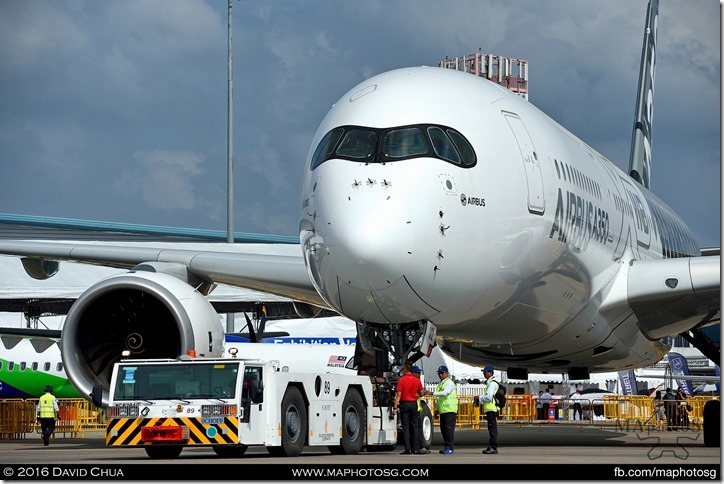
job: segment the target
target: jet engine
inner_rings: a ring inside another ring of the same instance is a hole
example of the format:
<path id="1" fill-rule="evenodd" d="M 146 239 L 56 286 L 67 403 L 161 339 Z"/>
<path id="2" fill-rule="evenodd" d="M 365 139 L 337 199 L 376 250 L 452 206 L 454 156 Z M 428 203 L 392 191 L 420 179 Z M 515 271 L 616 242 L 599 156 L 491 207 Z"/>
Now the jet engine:
<path id="1" fill-rule="evenodd" d="M 160 272 L 149 272 L 145 269 L 112 276 L 91 287 L 78 298 L 69 311 L 61 334 L 61 351 L 63 364 L 70 381 L 82 396 L 90 400 L 94 385 L 99 384 L 103 387 L 103 405 L 108 404 L 108 391 L 114 363 L 123 358 L 149 359 L 156 358 L 175 358 L 193 351 L 196 356 L 219 357 L 223 354 L 224 330 L 221 320 L 209 301 L 191 285 L 175 276 Z"/>

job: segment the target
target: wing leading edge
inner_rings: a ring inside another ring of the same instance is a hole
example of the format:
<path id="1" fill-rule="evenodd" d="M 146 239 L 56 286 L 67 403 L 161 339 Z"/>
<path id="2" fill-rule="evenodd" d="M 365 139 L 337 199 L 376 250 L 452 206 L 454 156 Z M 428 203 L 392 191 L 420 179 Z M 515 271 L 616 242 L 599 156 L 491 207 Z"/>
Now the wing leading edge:
<path id="1" fill-rule="evenodd" d="M 128 243 L 122 244 L 100 243 L 57 242 L 0 240 L 0 253 L 38 260 L 71 261 L 121 268 L 133 269 L 141 264 L 156 263 L 178 264 L 185 266 L 192 275 L 208 283 L 221 283 L 256 290 L 323 307 L 329 307 L 320 297 L 311 282 L 298 244 L 245 244 L 173 243 Z"/>

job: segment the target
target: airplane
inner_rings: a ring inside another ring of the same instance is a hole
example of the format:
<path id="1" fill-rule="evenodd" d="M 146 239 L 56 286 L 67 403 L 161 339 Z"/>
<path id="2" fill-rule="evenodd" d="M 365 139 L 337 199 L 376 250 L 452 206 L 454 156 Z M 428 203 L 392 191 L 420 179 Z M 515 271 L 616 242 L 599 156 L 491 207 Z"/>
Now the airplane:
<path id="1" fill-rule="evenodd" d="M 11 334 L 1 334 L 0 339 L 0 398 L 4 399 L 15 398 L 37 398 L 44 394 L 44 389 L 46 385 L 52 386 L 54 395 L 58 398 L 82 398 L 67 378 L 61 359 L 61 354 L 58 341 L 47 337 L 22 336 Z"/>
<path id="2" fill-rule="evenodd" d="M 37 278 L 51 277 L 64 260 L 130 269 L 91 286 L 72 305 L 62 332 L 61 351 L 68 377 L 81 394 L 89 395 L 95 383 L 108 387 L 111 366 L 125 349 L 144 357 L 175 357 L 189 350 L 213 356 L 222 349 L 223 329 L 205 297 L 217 282 L 249 288 L 293 299 L 298 310 L 313 315 L 326 308 L 357 322 L 357 362 L 373 363 L 381 373 L 392 372 L 405 361 L 420 359 L 432 342 L 459 361 L 475 365 L 490 364 L 519 380 L 531 373 L 566 372 L 571 380 L 584 379 L 592 373 L 639 368 L 657 363 L 671 348 L 671 338 L 720 324 L 720 253 L 704 256 L 690 229 L 677 214 L 651 191 L 653 97 L 659 1 L 649 0 L 628 171 L 624 171 L 529 102 L 493 82 L 463 72 L 427 66 L 399 68 L 370 77 L 348 91 L 330 109 L 313 137 L 301 183 L 299 244 L 133 245 L 129 243 L 0 240 L 0 254 L 20 256 L 27 272 Z M 718 341 L 701 351 L 716 356 Z"/>

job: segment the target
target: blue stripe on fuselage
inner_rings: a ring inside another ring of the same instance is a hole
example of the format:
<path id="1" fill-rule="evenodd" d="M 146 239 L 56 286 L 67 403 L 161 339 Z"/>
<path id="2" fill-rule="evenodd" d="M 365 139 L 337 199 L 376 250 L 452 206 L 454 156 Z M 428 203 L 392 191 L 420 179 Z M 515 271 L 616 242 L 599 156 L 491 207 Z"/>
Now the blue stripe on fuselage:
<path id="1" fill-rule="evenodd" d="M 4 399 L 7 398 L 29 398 L 32 396 L 27 393 L 11 385 L 4 381 L 0 381 L 0 398 Z"/>

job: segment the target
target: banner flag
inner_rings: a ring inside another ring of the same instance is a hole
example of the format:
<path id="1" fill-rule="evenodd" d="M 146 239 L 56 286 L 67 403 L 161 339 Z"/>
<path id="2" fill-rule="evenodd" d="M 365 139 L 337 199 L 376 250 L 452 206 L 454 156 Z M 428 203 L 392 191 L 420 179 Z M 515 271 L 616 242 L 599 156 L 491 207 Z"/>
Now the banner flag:
<path id="1" fill-rule="evenodd" d="M 668 352 L 668 360 L 674 379 L 678 376 L 690 376 L 687 360 L 680 353 L 672 352 Z M 676 379 L 678 386 L 682 388 L 686 396 L 689 397 L 693 396 L 693 390 L 691 382 L 690 380 Z"/>
<path id="2" fill-rule="evenodd" d="M 624 395 L 638 395 L 638 388 L 636 380 L 634 370 L 624 370 L 618 372 L 619 377 L 621 384 L 621 393 Z"/>

